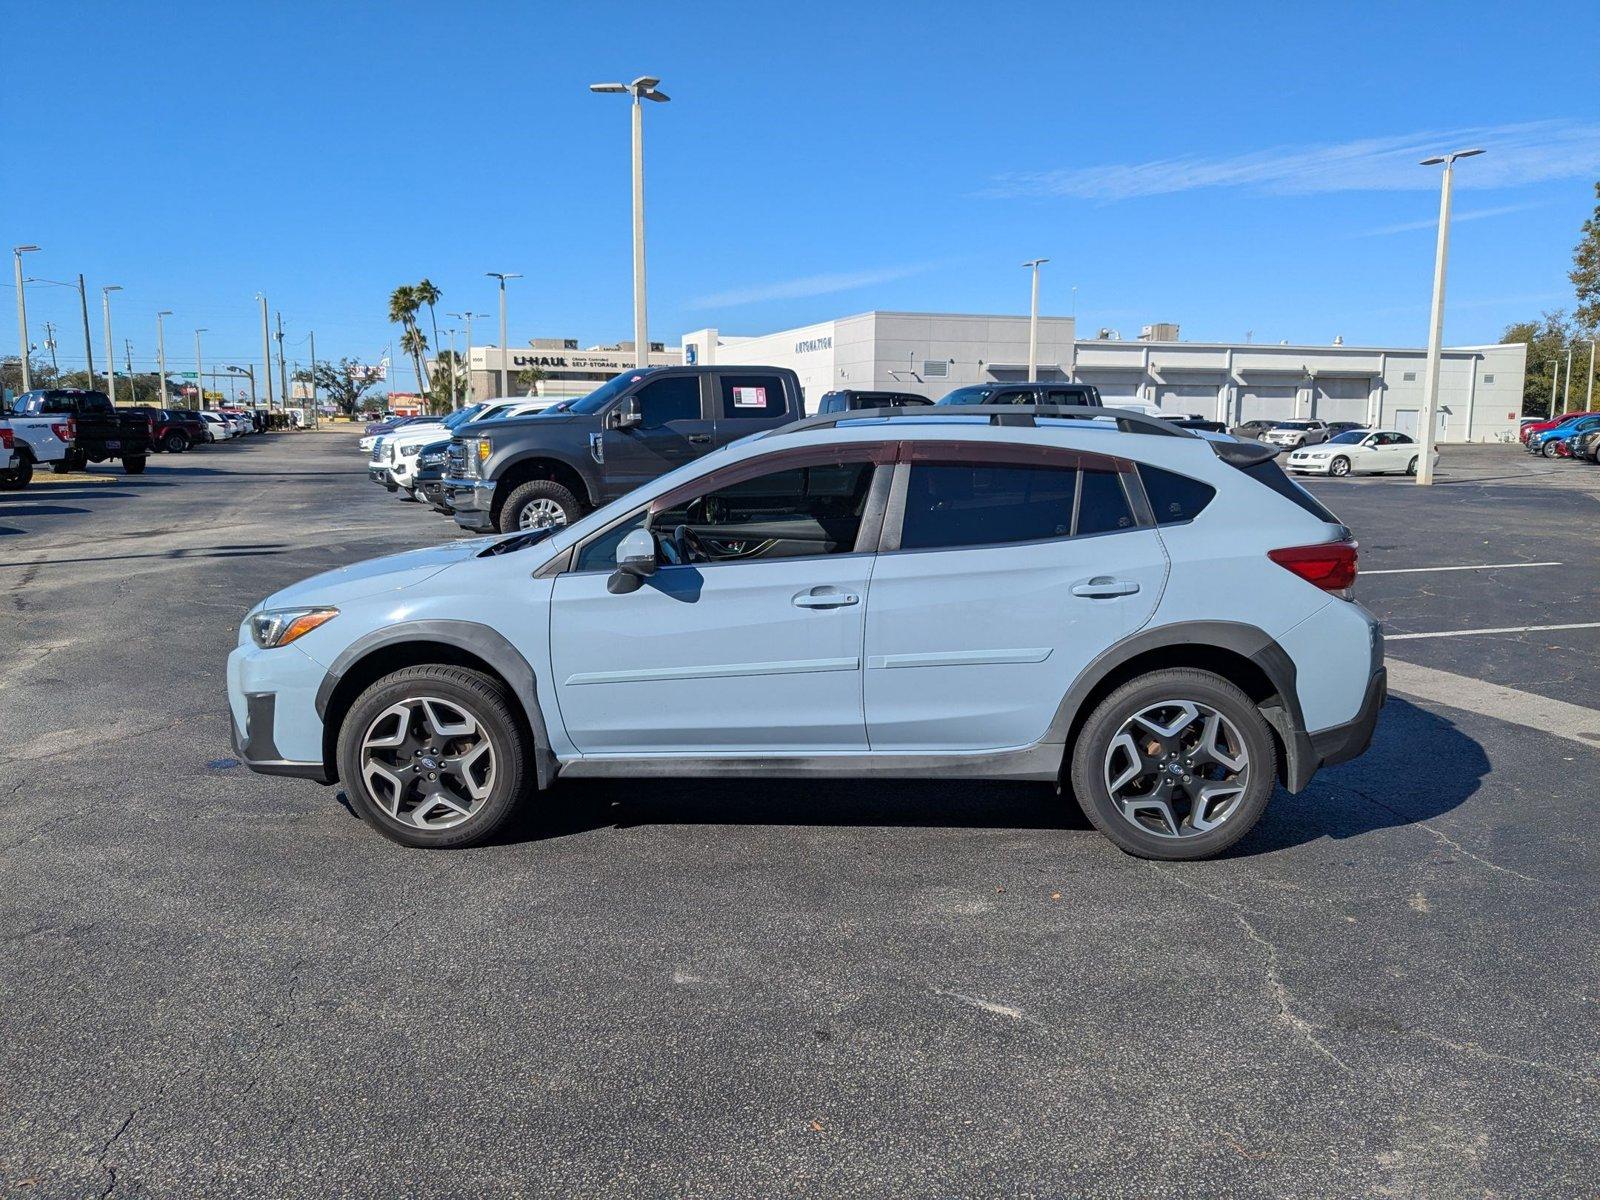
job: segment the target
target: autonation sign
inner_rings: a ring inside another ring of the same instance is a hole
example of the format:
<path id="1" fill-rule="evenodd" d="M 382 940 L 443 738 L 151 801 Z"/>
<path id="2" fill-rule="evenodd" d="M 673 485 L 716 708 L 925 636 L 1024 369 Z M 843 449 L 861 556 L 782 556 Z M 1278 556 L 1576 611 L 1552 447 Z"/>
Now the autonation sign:
<path id="1" fill-rule="evenodd" d="M 799 341 L 795 345 L 794 353 L 800 354 L 832 349 L 832 337 L 829 335 L 821 337 Z"/>

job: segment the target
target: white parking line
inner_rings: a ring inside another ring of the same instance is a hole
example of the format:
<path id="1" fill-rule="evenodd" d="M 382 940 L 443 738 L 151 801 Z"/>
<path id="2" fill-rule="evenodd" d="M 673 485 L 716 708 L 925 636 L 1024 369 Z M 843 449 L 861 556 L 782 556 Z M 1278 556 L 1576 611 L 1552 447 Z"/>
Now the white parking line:
<path id="1" fill-rule="evenodd" d="M 1515 562 L 1506 563 L 1446 566 L 1366 570 L 1359 571 L 1362 576 L 1453 571 L 1462 571 L 1542 567 L 1557 567 L 1565 565 L 1559 562 Z"/>
<path id="2" fill-rule="evenodd" d="M 1560 736 L 1592 747 L 1600 746 L 1600 711 L 1503 686 L 1471 677 L 1391 659 L 1387 663 L 1391 691 Z"/>
<path id="3" fill-rule="evenodd" d="M 1600 622 L 1587 622 L 1516 627 L 1503 627 L 1400 634 L 1385 634 L 1385 642 L 1407 640 L 1534 632 L 1600 628 Z"/>

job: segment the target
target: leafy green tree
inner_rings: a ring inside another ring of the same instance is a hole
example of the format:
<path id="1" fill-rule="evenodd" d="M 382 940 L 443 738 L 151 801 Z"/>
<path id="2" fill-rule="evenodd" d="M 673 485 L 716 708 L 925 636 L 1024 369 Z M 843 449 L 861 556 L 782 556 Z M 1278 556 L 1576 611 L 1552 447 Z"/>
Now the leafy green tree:
<path id="1" fill-rule="evenodd" d="M 363 396 L 378 381 L 364 363 L 344 357 L 338 363 L 318 362 L 312 371 L 301 369 L 294 374 L 297 382 L 314 382 L 320 393 L 346 415 L 352 415 L 361 404 Z"/>
<path id="2" fill-rule="evenodd" d="M 1600 202 L 1582 227 L 1580 240 L 1574 250 L 1573 267 L 1569 277 L 1575 288 L 1577 303 L 1575 314 L 1576 322 L 1591 332 L 1600 327 Z M 1595 186 L 1597 201 L 1600 201 L 1600 181 Z"/>
<path id="3" fill-rule="evenodd" d="M 1573 371 L 1580 379 L 1580 364 L 1587 366 L 1588 332 L 1562 309 L 1544 312 L 1538 321 L 1520 322 L 1507 327 L 1499 340 L 1504 343 L 1525 343 L 1528 347 L 1522 408 L 1523 415 L 1545 415 L 1562 411 L 1562 396 L 1567 390 L 1565 384 L 1566 360 L 1569 347 L 1573 353 Z M 1558 364 L 1562 375 L 1559 386 L 1553 392 Z"/>

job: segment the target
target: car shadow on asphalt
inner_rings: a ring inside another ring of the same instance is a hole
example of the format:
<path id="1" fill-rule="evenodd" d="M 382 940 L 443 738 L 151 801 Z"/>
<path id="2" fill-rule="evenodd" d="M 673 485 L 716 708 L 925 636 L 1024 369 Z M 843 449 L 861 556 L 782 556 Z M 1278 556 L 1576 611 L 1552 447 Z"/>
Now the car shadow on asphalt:
<path id="1" fill-rule="evenodd" d="M 1095 832 L 1071 795 L 1047 784 L 961 781 L 652 779 L 648 780 L 576 780 L 560 784 L 517 814 L 494 841 L 505 844 L 647 825 L 761 825 L 947 828 Z M 1298 796 L 1278 789 L 1258 825 L 1225 856 L 1249 857 L 1329 838 L 1343 840 L 1387 828 L 1430 820 L 1459 806 L 1476 792 L 1491 766 L 1481 746 L 1445 719 L 1401 699 L 1391 698 L 1383 711 L 1371 749 L 1361 759 L 1322 771 Z"/>

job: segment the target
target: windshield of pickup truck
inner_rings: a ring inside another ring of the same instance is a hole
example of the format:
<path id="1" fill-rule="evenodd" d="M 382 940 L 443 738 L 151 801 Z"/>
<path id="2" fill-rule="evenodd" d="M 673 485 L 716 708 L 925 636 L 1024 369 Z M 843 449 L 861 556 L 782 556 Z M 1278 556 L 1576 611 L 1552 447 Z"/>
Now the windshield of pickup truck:
<path id="1" fill-rule="evenodd" d="M 565 411 L 585 415 L 596 415 L 634 382 L 656 368 L 642 367 L 622 372 L 592 392 L 571 404 Z"/>

